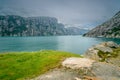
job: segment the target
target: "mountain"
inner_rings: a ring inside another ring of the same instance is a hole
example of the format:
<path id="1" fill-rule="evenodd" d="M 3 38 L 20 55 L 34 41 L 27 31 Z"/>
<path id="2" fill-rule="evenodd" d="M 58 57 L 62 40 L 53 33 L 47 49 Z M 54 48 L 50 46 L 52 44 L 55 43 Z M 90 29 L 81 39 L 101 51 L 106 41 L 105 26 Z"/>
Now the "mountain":
<path id="1" fill-rule="evenodd" d="M 111 19 L 98 26 L 87 33 L 82 36 L 95 37 L 101 37 L 114 38 L 120 38 L 120 11 L 114 15 Z"/>
<path id="2" fill-rule="evenodd" d="M 42 17 L 44 16 L 40 17 L 24 17 L 13 15 L 8 15 L 6 16 L 0 16 L 0 36 L 42 36 L 57 35 L 67 35 L 67 30 L 65 29 L 63 24 L 57 22 L 59 21 L 55 18 L 53 17 Z"/>
<path id="3" fill-rule="evenodd" d="M 82 34 L 86 32 L 86 30 L 84 30 L 74 27 L 69 27 L 65 28 L 65 27 L 62 23 L 58 23 L 58 20 L 56 18 L 52 17 L 47 17 L 43 16 L 39 17 L 23 17 L 15 15 L 1 15 L 0 18 L 0 36 L 44 36 L 59 35 L 78 35 Z"/>
<path id="4" fill-rule="evenodd" d="M 27 18 L 26 19 L 26 27 L 28 27 L 28 29 L 26 30 L 28 33 L 27 37 L 28 36 L 43 36 L 58 35 L 66 35 L 67 34 L 66 29 L 65 29 L 63 24 L 57 22 L 59 21 L 55 18 L 51 17 L 29 17 Z"/>
<path id="5" fill-rule="evenodd" d="M 88 32 L 90 29 L 86 27 L 81 25 L 82 24 L 65 24 L 65 28 L 67 29 L 67 33 L 70 35 L 82 35 Z"/>
<path id="6" fill-rule="evenodd" d="M 89 30 L 77 28 L 78 27 L 68 27 L 67 29 L 67 33 L 70 35 L 82 35 L 87 32 L 89 31 Z"/>

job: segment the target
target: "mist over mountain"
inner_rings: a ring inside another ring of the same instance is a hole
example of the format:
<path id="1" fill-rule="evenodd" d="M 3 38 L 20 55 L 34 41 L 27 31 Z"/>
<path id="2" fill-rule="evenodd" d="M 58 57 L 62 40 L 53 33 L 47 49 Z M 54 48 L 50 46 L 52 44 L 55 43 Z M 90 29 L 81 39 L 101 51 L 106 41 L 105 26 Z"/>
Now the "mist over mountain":
<path id="1" fill-rule="evenodd" d="M 120 1 L 118 0 L 103 0 L 105 1 L 99 0 L 91 0 L 93 1 L 87 0 L 54 0 L 0 0 L 0 15 L 17 15 L 25 17 L 45 16 L 47 16 L 54 17 L 58 19 L 58 22 L 65 24 L 81 24 L 81 26 L 89 27 L 87 28 L 92 28 L 97 25 L 107 20 L 108 19 L 119 10 L 120 5 Z"/>
<path id="2" fill-rule="evenodd" d="M 68 30 L 68 34 L 73 35 L 79 35 L 79 34 L 83 35 L 83 34 L 88 32 L 89 30 L 90 32 L 90 29 L 86 27 L 79 24 L 65 24 L 65 28 Z"/>
<path id="3" fill-rule="evenodd" d="M 77 27 L 68 27 L 67 30 L 69 35 L 83 35 L 83 34 L 88 32 L 90 30 L 82 29 L 81 29 Z"/>

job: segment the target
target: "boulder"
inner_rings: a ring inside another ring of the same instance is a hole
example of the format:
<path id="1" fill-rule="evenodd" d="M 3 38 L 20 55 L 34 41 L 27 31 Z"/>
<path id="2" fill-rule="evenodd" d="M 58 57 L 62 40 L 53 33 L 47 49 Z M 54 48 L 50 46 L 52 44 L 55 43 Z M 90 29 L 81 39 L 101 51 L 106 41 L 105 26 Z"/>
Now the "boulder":
<path id="1" fill-rule="evenodd" d="M 72 58 L 68 58 L 62 62 L 62 66 L 69 68 L 74 69 L 86 68 L 90 68 L 92 65 L 94 61 L 94 60 L 89 59 L 85 58 L 81 58 L 71 57 Z"/>
<path id="2" fill-rule="evenodd" d="M 110 42 L 105 42 L 101 43 L 101 45 L 112 48 L 118 48 L 119 46 L 119 45 L 112 41 L 108 41 Z"/>

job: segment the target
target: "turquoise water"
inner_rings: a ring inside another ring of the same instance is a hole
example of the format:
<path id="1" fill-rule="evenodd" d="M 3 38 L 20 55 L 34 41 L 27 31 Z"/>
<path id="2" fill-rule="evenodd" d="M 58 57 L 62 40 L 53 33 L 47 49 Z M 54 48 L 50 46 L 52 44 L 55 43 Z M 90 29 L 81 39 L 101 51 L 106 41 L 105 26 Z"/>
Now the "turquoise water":
<path id="1" fill-rule="evenodd" d="M 47 50 L 45 49 L 50 50 L 57 50 L 71 52 L 80 54 L 84 53 L 87 49 L 93 45 L 97 44 L 101 42 L 108 41 L 113 41 L 119 44 L 120 44 L 120 39 L 104 38 L 93 38 L 78 36 L 49 36 L 45 37 L 0 37 L 0 52 L 18 51 L 32 51 Z"/>

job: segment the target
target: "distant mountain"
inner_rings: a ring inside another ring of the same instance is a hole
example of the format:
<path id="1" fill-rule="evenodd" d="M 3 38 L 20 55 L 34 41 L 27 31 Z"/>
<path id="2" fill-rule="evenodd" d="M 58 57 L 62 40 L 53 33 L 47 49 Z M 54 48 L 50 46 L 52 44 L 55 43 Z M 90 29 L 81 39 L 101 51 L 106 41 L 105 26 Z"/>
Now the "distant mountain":
<path id="1" fill-rule="evenodd" d="M 82 36 L 95 37 L 101 37 L 114 38 L 120 38 L 120 11 L 114 15 L 111 19 L 98 26 L 87 33 Z"/>
<path id="2" fill-rule="evenodd" d="M 62 24 L 57 22 L 59 21 L 56 18 L 52 17 L 47 17 L 43 16 L 39 17 L 23 17 L 15 15 L 8 15 L 4 16 L 0 16 L 0 36 L 44 36 L 59 35 L 79 35 L 83 33 L 85 31 L 74 27 L 70 28 L 64 28 L 66 27 Z"/>
<path id="3" fill-rule="evenodd" d="M 65 24 L 65 28 L 67 29 L 67 33 L 71 35 L 82 35 L 86 33 L 90 30 L 88 27 L 83 26 L 80 24 Z"/>
<path id="4" fill-rule="evenodd" d="M 90 30 L 85 29 L 81 29 L 76 27 L 67 27 L 69 28 L 65 28 L 67 29 L 67 33 L 70 35 L 82 35 Z"/>

